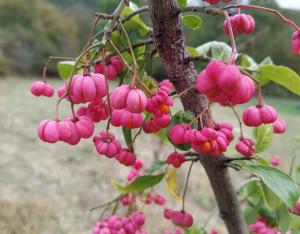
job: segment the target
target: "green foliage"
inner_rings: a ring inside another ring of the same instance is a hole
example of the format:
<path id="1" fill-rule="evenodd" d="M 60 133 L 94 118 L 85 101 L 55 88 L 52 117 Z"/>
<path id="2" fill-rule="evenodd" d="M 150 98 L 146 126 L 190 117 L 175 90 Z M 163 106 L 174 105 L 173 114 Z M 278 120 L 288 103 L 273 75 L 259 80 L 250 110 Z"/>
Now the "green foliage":
<path id="1" fill-rule="evenodd" d="M 215 41 L 210 41 L 212 42 L 208 42 L 198 47 L 197 48 L 196 50 L 198 51 L 200 55 L 208 56 L 214 59 L 220 60 L 225 62 L 229 62 L 229 61 L 231 54 L 232 49 L 231 48 L 229 45 L 223 42 Z"/>
<path id="2" fill-rule="evenodd" d="M 74 68 L 75 62 L 76 61 L 62 61 L 57 64 L 57 69 L 60 77 L 64 80 L 66 80 L 70 78 L 72 74 Z"/>
<path id="3" fill-rule="evenodd" d="M 281 66 L 267 65 L 266 65 L 259 67 L 256 77 L 259 80 L 263 80 L 263 81 L 267 80 L 272 81 L 280 85 L 294 93 L 299 96 L 300 96 L 300 78 L 297 73 L 294 72 L 294 71 L 287 67 Z"/>
<path id="4" fill-rule="evenodd" d="M 271 124 L 264 124 L 256 128 L 254 128 L 253 134 L 256 140 L 256 153 L 260 153 L 266 151 L 272 144 L 274 132 L 273 134 L 273 128 Z"/>
<path id="5" fill-rule="evenodd" d="M 277 197 L 279 199 L 287 206 L 291 208 L 293 208 L 299 196 L 299 190 L 297 186 L 293 180 L 287 175 L 283 172 L 273 167 L 271 167 L 260 165 L 249 165 L 244 168 L 255 174 L 261 179 L 262 185 L 267 187 L 270 191 L 274 193 Z M 270 199 L 270 196 L 266 197 Z M 264 191 L 266 191 L 265 188 Z M 274 204 L 274 202 L 271 203 Z"/>
<path id="6" fill-rule="evenodd" d="M 183 24 L 190 29 L 195 30 L 200 29 L 203 23 L 203 22 L 201 18 L 197 16 L 193 15 L 185 15 L 184 17 L 183 15 L 182 22 Z"/>
<path id="7" fill-rule="evenodd" d="M 177 0 L 177 3 L 180 8 L 183 8 L 187 6 L 187 0 Z"/>
<path id="8" fill-rule="evenodd" d="M 132 133 L 131 129 L 124 127 L 122 127 L 122 129 L 124 137 L 127 147 L 130 147 L 132 142 Z"/>
<path id="9" fill-rule="evenodd" d="M 156 175 L 149 175 L 141 176 L 137 178 L 131 183 L 125 186 L 123 186 L 115 182 L 113 182 L 113 185 L 119 192 L 124 193 L 134 193 L 141 192 L 156 185 L 161 182 L 165 174 L 163 172 L 162 174 Z"/>

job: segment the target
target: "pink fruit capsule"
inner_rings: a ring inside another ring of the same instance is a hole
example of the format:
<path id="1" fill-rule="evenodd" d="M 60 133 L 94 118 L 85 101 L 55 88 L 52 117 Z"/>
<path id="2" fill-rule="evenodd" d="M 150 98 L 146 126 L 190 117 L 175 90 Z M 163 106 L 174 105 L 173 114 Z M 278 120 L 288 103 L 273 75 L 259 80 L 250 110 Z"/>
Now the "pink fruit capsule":
<path id="1" fill-rule="evenodd" d="M 93 135 L 94 131 L 94 124 L 92 120 L 87 116 L 79 116 L 77 121 L 75 121 L 75 126 L 78 133 L 82 138 L 89 138 Z"/>
<path id="2" fill-rule="evenodd" d="M 142 90 L 133 88 L 134 89 L 130 89 L 126 99 L 126 106 L 129 111 L 135 113 L 141 113 L 146 109 L 147 103 L 147 98 L 145 94 Z"/>
<path id="3" fill-rule="evenodd" d="M 259 110 L 260 114 L 262 123 L 267 124 L 275 122 L 277 118 L 277 111 L 272 106 L 268 105 L 264 105 L 259 108 Z"/>
<path id="4" fill-rule="evenodd" d="M 176 168 L 178 168 L 186 161 L 185 156 L 184 154 L 176 152 L 172 152 L 174 153 L 171 153 L 168 157 L 166 161 L 168 164 L 172 165 Z"/>
<path id="5" fill-rule="evenodd" d="M 235 65 L 227 65 L 222 71 L 219 76 L 217 82 L 218 87 L 225 93 L 231 93 L 235 91 L 236 91 L 240 84 L 241 78 L 241 74 L 237 66 Z"/>
<path id="6" fill-rule="evenodd" d="M 135 164 L 136 160 L 136 155 L 131 151 L 127 149 L 121 149 L 121 151 L 116 155 L 116 159 L 122 164 L 126 166 L 133 166 Z"/>
<path id="7" fill-rule="evenodd" d="M 111 104 L 114 109 L 122 109 L 126 108 L 126 102 L 128 94 L 130 90 L 128 85 L 121 85 L 121 86 L 113 90 L 110 98 Z"/>
<path id="8" fill-rule="evenodd" d="M 254 143 L 251 139 L 245 138 L 243 139 L 242 139 L 237 143 L 235 147 L 237 151 L 246 157 L 252 157 L 256 150 L 256 148 Z"/>
<path id="9" fill-rule="evenodd" d="M 55 91 L 54 90 L 54 89 L 50 84 L 46 84 L 46 85 L 43 95 L 47 97 L 52 97 L 53 96 Z"/>
<path id="10" fill-rule="evenodd" d="M 96 147 L 97 152 L 100 154 L 102 154 L 110 158 L 114 157 L 119 153 L 121 149 L 121 145 L 115 138 L 114 134 L 110 132 L 105 131 L 101 131 L 98 135 L 93 138 L 94 144 Z"/>
<path id="11" fill-rule="evenodd" d="M 121 126 L 125 127 L 130 129 L 139 128 L 142 126 L 143 122 L 143 115 L 140 113 L 133 113 L 127 110 L 123 110 L 121 113 L 120 119 L 121 121 Z"/>
<path id="12" fill-rule="evenodd" d="M 189 129 L 188 125 L 186 124 L 175 124 L 168 132 L 168 136 L 173 143 L 176 144 L 180 144 L 184 143 L 184 135 L 185 131 Z"/>
<path id="13" fill-rule="evenodd" d="M 54 120 L 52 120 L 46 119 L 41 122 L 38 128 L 38 135 L 41 140 L 50 143 L 56 143 L 60 138 L 58 127 L 58 122 Z"/>
<path id="14" fill-rule="evenodd" d="M 112 80 L 116 79 L 117 75 L 117 72 L 115 68 L 112 64 L 108 64 L 110 65 L 107 65 L 105 69 L 106 69 L 105 71 L 106 77 L 108 80 Z"/>
<path id="15" fill-rule="evenodd" d="M 281 134 L 285 132 L 287 127 L 287 126 L 286 122 L 282 119 L 278 118 L 272 125 L 273 125 L 273 129 L 274 133 Z"/>
<path id="16" fill-rule="evenodd" d="M 114 67 L 117 73 L 123 72 L 122 71 L 124 66 L 122 62 L 119 58 L 120 57 L 115 56 L 111 58 L 110 61 L 110 62 Z"/>
<path id="17" fill-rule="evenodd" d="M 243 121 L 246 126 L 253 127 L 257 127 L 263 123 L 261 118 L 260 109 L 255 106 L 249 106 L 243 113 Z"/>
<path id="18" fill-rule="evenodd" d="M 281 162 L 281 158 L 278 156 L 272 156 L 271 160 L 270 158 L 270 163 L 274 166 L 279 166 Z"/>
<path id="19" fill-rule="evenodd" d="M 41 81 L 36 81 L 32 83 L 30 87 L 31 93 L 36 96 L 40 96 L 45 94 L 44 93 L 46 88 L 46 83 Z"/>

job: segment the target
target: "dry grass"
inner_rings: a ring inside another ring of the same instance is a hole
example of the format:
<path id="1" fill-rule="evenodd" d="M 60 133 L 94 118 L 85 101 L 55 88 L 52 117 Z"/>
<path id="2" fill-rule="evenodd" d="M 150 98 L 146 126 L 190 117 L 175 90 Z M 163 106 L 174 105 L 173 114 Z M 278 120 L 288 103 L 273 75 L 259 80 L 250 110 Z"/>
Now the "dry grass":
<path id="1" fill-rule="evenodd" d="M 0 234 L 50 234 L 71 233 L 82 234 L 89 233 L 99 216 L 100 211 L 89 212 L 89 208 L 116 195 L 109 181 L 124 178 L 128 170 L 114 161 L 97 155 L 90 140 L 83 141 L 76 147 L 60 143 L 53 145 L 42 143 L 36 138 L 36 127 L 41 119 L 53 117 L 55 100 L 44 98 L 33 98 L 28 90 L 31 79 L 22 80 L 13 78 L 0 80 L 0 212 Z M 186 208 L 198 217 L 197 222 L 204 222 L 214 209 L 215 205 L 209 184 L 201 166 L 195 165 L 189 191 L 189 201 Z M 152 163 L 153 152 L 159 149 L 158 140 L 154 137 L 144 134 L 136 150 L 148 166 Z M 145 212 L 150 216 L 147 228 L 151 234 L 162 233 L 161 229 L 171 225 L 162 219 L 162 209 L 158 207 L 152 208 L 148 207 Z M 286 116 L 290 122 L 296 125 L 282 142 L 285 144 L 275 144 L 271 151 L 282 155 L 289 147 L 288 143 L 299 130 L 299 120 L 293 116 Z M 217 109 L 216 114 L 218 119 L 231 119 L 230 110 Z M 219 226 L 224 233 L 224 228 L 217 216 L 208 224 L 209 229 L 215 225 Z M 187 165 L 179 173 L 179 182 L 183 183 Z M 68 115 L 69 111 L 66 105 L 61 108 L 62 117 Z M 180 208 L 180 203 L 172 201 L 169 206 Z M 161 155 L 162 159 L 170 149 L 166 146 Z M 166 193 L 163 184 L 159 189 L 161 193 Z M 54 86 L 58 87 L 60 81 L 53 81 Z M 97 131 L 103 127 L 100 123 L 97 127 Z M 123 140 L 119 132 L 118 139 Z M 276 143 L 280 142 L 276 137 Z"/>

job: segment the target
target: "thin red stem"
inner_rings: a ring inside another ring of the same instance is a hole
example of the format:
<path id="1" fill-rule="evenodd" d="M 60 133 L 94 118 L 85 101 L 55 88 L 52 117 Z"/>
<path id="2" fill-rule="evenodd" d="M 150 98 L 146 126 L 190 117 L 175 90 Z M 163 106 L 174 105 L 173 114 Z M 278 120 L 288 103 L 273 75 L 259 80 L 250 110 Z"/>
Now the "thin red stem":
<path id="1" fill-rule="evenodd" d="M 231 23 L 229 15 L 227 11 L 225 9 L 224 11 L 224 15 L 228 23 L 227 25 L 228 25 L 229 32 L 231 43 L 232 51 L 231 56 L 229 62 L 229 64 L 234 64 L 236 55 L 237 54 L 237 50 L 236 46 L 235 39 Z"/>

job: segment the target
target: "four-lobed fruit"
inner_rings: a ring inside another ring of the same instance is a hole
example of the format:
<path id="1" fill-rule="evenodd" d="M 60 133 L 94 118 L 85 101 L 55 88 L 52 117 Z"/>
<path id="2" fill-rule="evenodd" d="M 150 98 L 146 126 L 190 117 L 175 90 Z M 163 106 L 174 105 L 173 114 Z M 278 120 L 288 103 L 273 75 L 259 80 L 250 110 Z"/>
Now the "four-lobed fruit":
<path id="1" fill-rule="evenodd" d="M 257 127 L 263 124 L 267 124 L 274 123 L 277 119 L 277 113 L 276 109 L 269 105 L 260 105 L 256 106 L 249 106 L 243 113 L 243 121 L 246 126 L 253 127 Z"/>
<path id="2" fill-rule="evenodd" d="M 31 93 L 36 96 L 41 96 L 52 97 L 54 94 L 54 88 L 49 84 L 45 82 L 40 81 L 36 81 L 31 84 L 30 89 Z"/>
<path id="3" fill-rule="evenodd" d="M 176 168 L 178 168 L 186 161 L 185 156 L 183 153 L 174 152 L 170 154 L 167 158 L 166 162 Z"/>
<path id="4" fill-rule="evenodd" d="M 239 34 L 243 33 L 246 34 L 250 34 L 254 32 L 255 28 L 255 22 L 252 16 L 251 15 L 241 14 L 237 14 L 233 16 L 228 20 L 228 19 L 225 20 L 224 25 L 224 30 L 225 34 L 229 34 L 229 22 L 230 22 L 232 29 L 233 33 L 235 34 Z"/>
<path id="5" fill-rule="evenodd" d="M 251 139 L 247 138 L 242 138 L 236 145 L 235 147 L 237 151 L 246 157 L 249 158 L 255 154 L 256 148 L 255 144 Z"/>
<path id="6" fill-rule="evenodd" d="M 211 61 L 207 66 L 198 76 L 197 81 L 197 90 L 201 93 L 205 94 L 211 102 L 216 102 L 222 105 L 227 106 L 247 103 L 254 95 L 255 91 L 255 87 L 254 83 L 251 78 L 241 74 L 237 66 L 235 65 L 226 65 L 225 63 L 218 61 Z"/>
<path id="7" fill-rule="evenodd" d="M 285 133 L 285 132 L 287 128 L 287 124 L 283 119 L 279 118 L 274 122 L 273 121 L 272 127 L 273 125 L 273 132 L 277 134 L 281 134 Z"/>
<path id="8" fill-rule="evenodd" d="M 106 61 L 105 73 L 108 80 L 112 80 L 116 79 L 117 75 L 121 72 L 122 72 L 124 66 L 121 60 L 116 56 L 113 57 Z M 95 73 L 102 74 L 104 73 L 103 64 L 101 63 L 96 63 L 94 66 Z"/>

